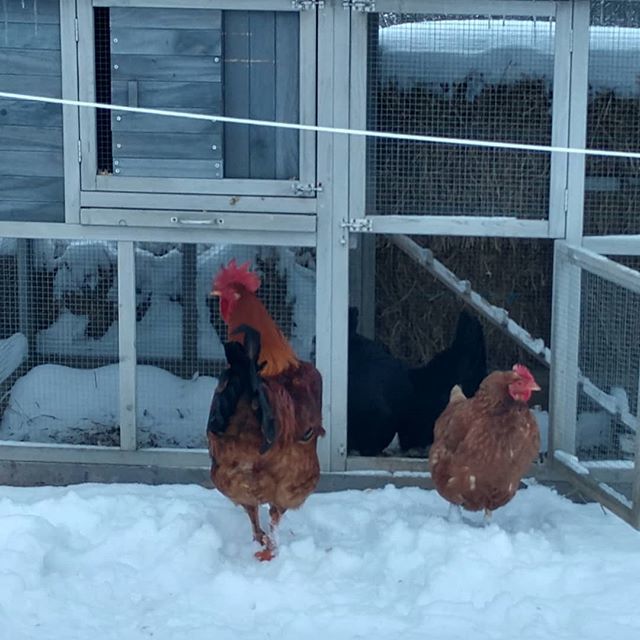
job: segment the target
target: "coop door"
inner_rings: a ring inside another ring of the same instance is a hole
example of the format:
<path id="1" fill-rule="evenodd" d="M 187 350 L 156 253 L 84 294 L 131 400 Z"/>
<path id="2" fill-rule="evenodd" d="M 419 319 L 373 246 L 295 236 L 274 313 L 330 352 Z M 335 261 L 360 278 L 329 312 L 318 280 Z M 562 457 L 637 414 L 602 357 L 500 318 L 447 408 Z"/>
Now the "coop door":
<path id="1" fill-rule="evenodd" d="M 293 11 L 291 3 L 278 0 L 268 3 L 243 3 L 243 10 L 234 10 L 234 4 L 216 3 L 186 2 L 159 8 L 155 2 L 94 1 L 81 3 L 80 18 L 81 48 L 80 93 L 86 99 L 134 108 L 186 113 L 194 117 L 161 116 L 155 113 L 99 110 L 81 111 L 83 189 L 90 190 L 278 196 L 307 198 L 315 194 L 300 185 L 314 182 L 314 136 L 296 130 L 217 121 L 197 117 L 218 115 L 242 119 L 296 123 L 313 123 L 315 119 L 315 12 Z"/>
<path id="2" fill-rule="evenodd" d="M 352 66 L 356 71 L 352 85 L 352 114 L 358 127 L 400 134 L 437 136 L 449 143 L 377 138 L 351 140 L 352 153 L 363 161 L 351 163 L 354 192 L 352 218 L 367 218 L 368 229 L 378 232 L 552 237 L 561 231 L 562 218 L 552 219 L 556 210 L 562 217 L 565 167 L 561 158 L 525 149 L 484 147 L 458 143 L 464 139 L 482 144 L 491 141 L 537 145 L 566 144 L 567 129 L 562 115 L 568 109 L 566 76 L 570 59 L 569 45 L 570 3 L 540 2 L 437 2 L 384 0 L 375 3 L 375 11 L 354 13 L 352 21 Z"/>

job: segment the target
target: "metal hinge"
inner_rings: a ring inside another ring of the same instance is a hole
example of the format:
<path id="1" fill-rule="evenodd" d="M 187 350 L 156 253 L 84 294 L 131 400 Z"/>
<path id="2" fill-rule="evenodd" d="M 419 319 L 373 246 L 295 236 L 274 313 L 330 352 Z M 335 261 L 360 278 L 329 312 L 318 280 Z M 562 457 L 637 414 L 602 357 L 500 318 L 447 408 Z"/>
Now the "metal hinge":
<path id="1" fill-rule="evenodd" d="M 296 195 L 308 195 L 310 196 L 322 191 L 323 189 L 321 185 L 316 185 L 309 183 L 295 183 L 291 186 L 293 190 Z"/>
<path id="2" fill-rule="evenodd" d="M 78 153 L 78 163 L 81 163 L 82 161 L 82 149 L 81 140 L 79 140 L 77 141 Z"/>
<path id="3" fill-rule="evenodd" d="M 343 0 L 342 5 L 345 9 L 350 9 L 354 11 L 369 12 L 375 12 L 375 2 L 372 0 Z"/>
<path id="4" fill-rule="evenodd" d="M 373 221 L 369 218 L 354 218 L 352 219 L 343 219 L 341 224 L 341 228 L 347 229 L 351 232 L 373 232 Z"/>
<path id="5" fill-rule="evenodd" d="M 79 41 L 79 22 L 77 16 L 74 20 L 74 28 L 75 40 L 77 44 Z"/>
<path id="6" fill-rule="evenodd" d="M 569 202 L 569 191 L 567 187 L 565 187 L 564 192 L 564 212 L 566 213 L 568 212 Z"/>
<path id="7" fill-rule="evenodd" d="M 324 0 L 292 0 L 292 5 L 294 9 L 303 11 L 304 10 L 309 10 L 313 8 L 320 9 L 324 8 L 325 3 Z"/>

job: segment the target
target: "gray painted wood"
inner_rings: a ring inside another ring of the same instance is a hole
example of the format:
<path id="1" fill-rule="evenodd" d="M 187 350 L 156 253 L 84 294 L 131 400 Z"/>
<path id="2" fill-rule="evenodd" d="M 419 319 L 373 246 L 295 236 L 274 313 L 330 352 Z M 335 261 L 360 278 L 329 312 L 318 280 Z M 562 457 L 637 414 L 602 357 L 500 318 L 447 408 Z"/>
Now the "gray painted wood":
<path id="1" fill-rule="evenodd" d="M 196 178 L 220 179 L 223 174 L 223 161 L 187 160 L 178 160 L 135 158 L 125 158 L 118 161 L 119 163 L 115 168 L 120 170 L 119 176 L 154 177 Z"/>
<path id="2" fill-rule="evenodd" d="M 297 13 L 276 13 L 275 56 L 275 120 L 289 122 L 299 122 L 299 17 Z M 275 179 L 292 179 L 299 177 L 299 164 L 298 160 L 299 138 L 298 132 L 293 130 L 275 129 Z"/>
<path id="3" fill-rule="evenodd" d="M 212 134 L 193 134 L 173 133 L 151 134 L 147 133 L 119 132 L 113 134 L 113 159 L 128 158 L 199 159 L 216 160 L 221 160 L 221 136 Z"/>
<path id="4" fill-rule="evenodd" d="M 15 22 L 22 22 L 40 26 L 46 24 L 59 24 L 60 20 L 59 13 L 59 0 L 9 0 L 0 6 L 0 18 L 10 23 Z"/>
<path id="5" fill-rule="evenodd" d="M 59 105 L 12 100 L 8 100 L 0 98 L 0 127 L 5 126 L 30 125 L 37 123 L 43 127 L 62 127 L 62 111 Z M 0 76 L 0 86 L 4 86 L 2 82 L 2 76 Z"/>
<path id="6" fill-rule="evenodd" d="M 7 92 L 41 95 L 47 97 L 61 97 L 61 79 L 59 74 L 54 74 L 49 76 L 36 74 L 22 76 L 8 73 L 9 69 L 2 68 L 0 75 L 0 86 Z M 34 103 L 18 102 L 26 109 Z M 0 97 L 0 102 L 4 105 L 5 99 Z M 59 110 L 61 110 L 60 106 L 52 105 Z"/>
<path id="7" fill-rule="evenodd" d="M 55 177 L 62 178 L 63 174 L 63 162 L 62 151 L 54 152 L 42 152 L 14 151 L 3 153 L 0 149 L 0 176 L 34 176 Z"/>
<path id="8" fill-rule="evenodd" d="M 43 151 L 62 150 L 62 128 L 50 128 L 31 126 L 5 126 L 0 124 L 0 149 L 8 151 Z"/>
<path id="9" fill-rule="evenodd" d="M 185 133 L 206 133 L 222 135 L 222 124 L 203 120 L 189 120 L 181 118 L 161 117 L 146 114 L 126 113 L 118 113 L 112 112 L 112 132 L 124 132 Z M 190 109 L 190 113 L 206 114 L 205 109 Z M 0 124 L 3 118 L 0 114 Z"/>
<path id="10" fill-rule="evenodd" d="M 111 59 L 112 65 L 112 81 L 131 80 L 176 81 L 189 81 L 203 83 L 219 83 L 221 79 L 221 62 L 212 56 L 143 55 L 113 54 Z"/>
<path id="11" fill-rule="evenodd" d="M 275 112 L 275 15 L 271 12 L 249 12 L 250 35 L 250 79 L 249 110 L 251 118 L 266 120 L 274 119 Z M 249 177 L 267 179 L 274 177 L 275 163 L 275 129 L 268 127 L 250 127 L 249 134 L 250 148 Z"/>
<path id="12" fill-rule="evenodd" d="M 53 24 L 41 24 L 36 28 L 34 24 L 24 23 L 2 22 L 2 7 L 0 4 L 0 46 L 23 49 L 53 50 L 60 51 L 60 29 L 59 25 Z"/>
<path id="13" fill-rule="evenodd" d="M 13 201 L 22 201 L 57 202 L 62 203 L 64 199 L 64 191 L 62 181 L 54 177 L 33 177 L 0 175 L 0 192 L 2 200 Z"/>
<path id="14" fill-rule="evenodd" d="M 46 50 L 28 50 L 16 48 L 0 48 L 0 67 L 5 73 L 18 76 L 29 75 L 37 75 L 60 76 L 61 72 L 61 63 L 60 56 Z"/>
<path id="15" fill-rule="evenodd" d="M 30 222 L 64 222 L 64 204 L 61 202 L 38 202 L 14 201 L 1 199 L 0 202 L 0 220 L 5 221 Z"/>
<path id="16" fill-rule="evenodd" d="M 221 12 L 214 10 L 188 10 L 128 9 L 112 8 L 111 16 L 112 99 L 114 103 L 154 108 L 219 113 L 222 107 L 221 58 Z M 222 178 L 222 139 L 219 126 L 212 123 L 125 114 L 112 114 L 112 134 L 114 167 L 114 177 L 133 177 Z M 136 123 L 146 126 L 148 130 L 136 128 Z"/>
<path id="17" fill-rule="evenodd" d="M 224 105 L 225 115 L 294 122 L 299 120 L 299 17 L 297 13 L 283 12 L 236 11 L 224 13 Z M 225 178 L 290 179 L 299 175 L 298 146 L 298 133 L 294 131 L 278 131 L 269 128 L 225 125 Z"/>
<path id="18" fill-rule="evenodd" d="M 188 110 L 191 105 L 217 105 L 221 103 L 221 84 L 211 83 L 187 82 L 157 82 L 144 80 L 138 83 L 139 105 L 143 107 L 175 109 L 184 109 Z M 112 85 L 112 103 L 126 105 L 128 98 L 128 87 L 126 81 L 114 81 Z"/>
<path id="19" fill-rule="evenodd" d="M 150 28 L 179 29 L 219 29 L 221 25 L 221 13 L 217 11 L 196 9 L 167 9 L 121 8 L 111 8 L 111 29 L 143 24 Z"/>
<path id="20" fill-rule="evenodd" d="M 217 29 L 153 29 L 142 22 L 134 28 L 128 27 L 115 27 L 112 22 L 111 31 L 112 47 L 112 53 L 119 54 L 152 55 L 207 56 L 221 56 L 221 31 Z"/>
<path id="21" fill-rule="evenodd" d="M 0 99 L 0 220 L 13 221 L 64 222 L 64 210 L 62 110 L 61 106 Z M 0 87 L 7 91 L 61 97 L 61 74 L 59 14 L 60 4 L 58 0 L 21 1 L 11 0 L 0 4 Z"/>
<path id="22" fill-rule="evenodd" d="M 248 11 L 234 11 L 224 13 L 224 115 L 239 117 L 249 117 L 249 22 Z M 225 178 L 249 178 L 249 126 L 225 124 L 224 132 Z"/>

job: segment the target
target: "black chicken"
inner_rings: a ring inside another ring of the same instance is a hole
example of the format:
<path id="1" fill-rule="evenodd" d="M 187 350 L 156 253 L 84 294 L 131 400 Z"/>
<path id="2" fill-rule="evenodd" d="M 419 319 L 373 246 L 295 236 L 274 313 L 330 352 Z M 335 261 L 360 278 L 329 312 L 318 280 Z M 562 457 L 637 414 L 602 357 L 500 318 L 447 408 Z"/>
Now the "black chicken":
<path id="1" fill-rule="evenodd" d="M 406 420 L 398 424 L 398 434 L 401 448 L 405 451 L 412 449 L 424 449 L 433 443 L 435 422 L 448 404 L 451 390 L 456 383 L 461 387 L 466 397 L 470 397 L 474 395 L 482 380 L 487 376 L 486 349 L 483 330 L 479 321 L 463 309 L 459 317 L 454 338 L 450 346 L 436 355 L 424 366 L 410 370 L 408 374 L 414 389 L 411 407 Z"/>
<path id="2" fill-rule="evenodd" d="M 361 455 L 372 456 L 380 454 L 391 442 L 399 428 L 406 423 L 412 402 L 413 390 L 407 365 L 392 356 L 384 346 L 357 333 L 358 317 L 358 309 L 352 306 L 349 310 L 348 373 L 348 449 L 358 451 Z"/>

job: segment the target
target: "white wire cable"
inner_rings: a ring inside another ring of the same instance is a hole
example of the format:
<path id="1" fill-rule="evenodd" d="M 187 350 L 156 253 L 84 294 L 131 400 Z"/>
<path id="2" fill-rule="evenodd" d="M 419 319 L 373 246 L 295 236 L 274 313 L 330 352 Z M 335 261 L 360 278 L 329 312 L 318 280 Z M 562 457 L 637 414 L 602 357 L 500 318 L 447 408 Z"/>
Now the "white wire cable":
<path id="1" fill-rule="evenodd" d="M 92 102 L 13 93 L 0 91 L 0 98 L 29 101 L 89 108 L 97 108 L 118 111 L 209 121 L 213 123 L 218 122 L 295 130 L 401 140 L 489 148 L 508 149 L 541 152 L 640 159 L 640 152 L 628 152 L 609 150 L 583 149 L 579 148 L 530 144 L 443 137 L 417 134 L 406 134 L 314 125 L 310 125 L 217 115 L 197 114 L 186 112 L 108 104 Z"/>

